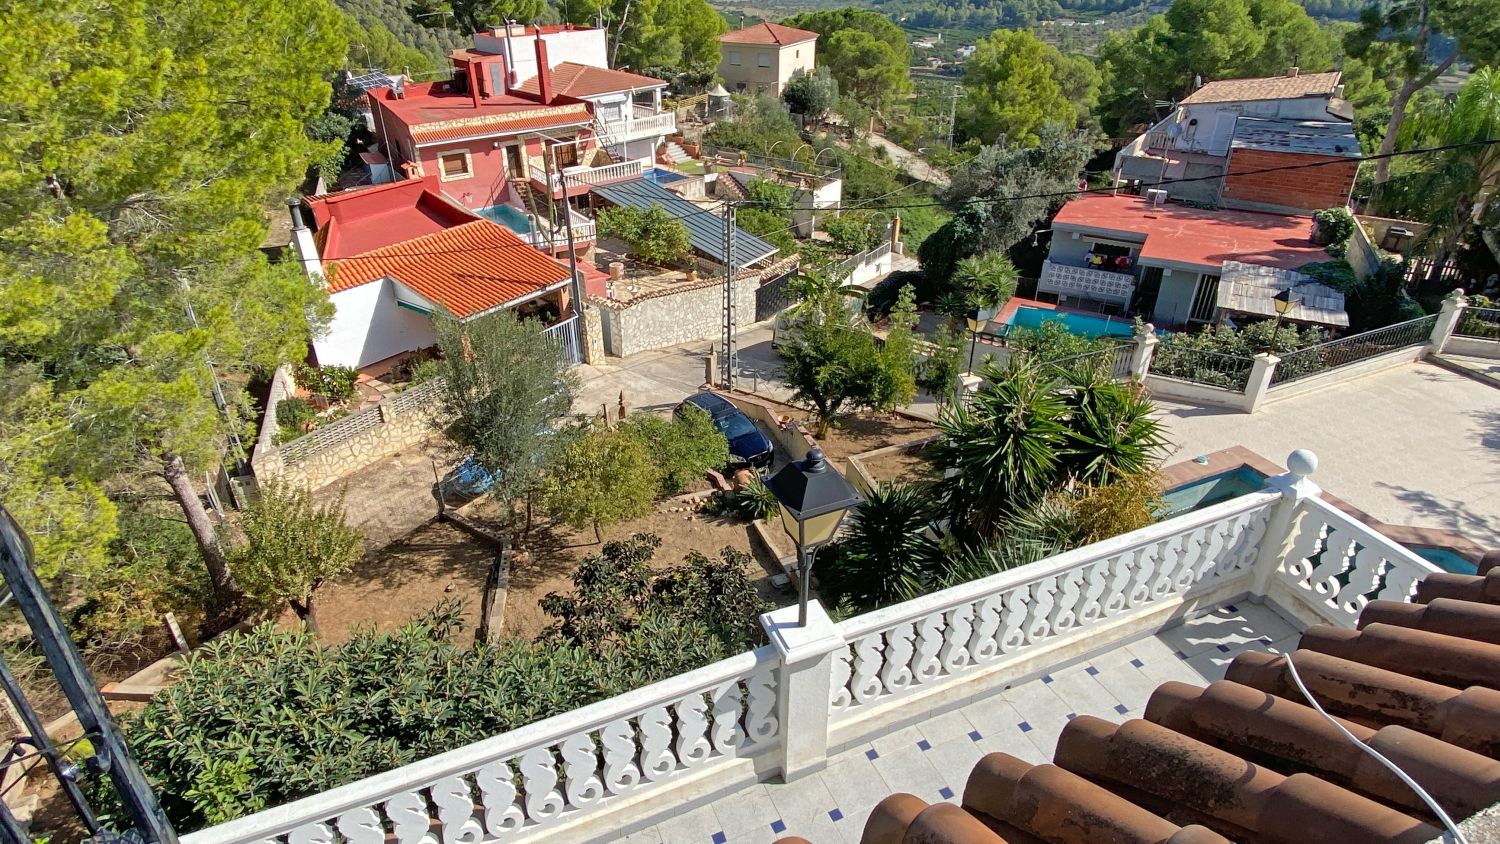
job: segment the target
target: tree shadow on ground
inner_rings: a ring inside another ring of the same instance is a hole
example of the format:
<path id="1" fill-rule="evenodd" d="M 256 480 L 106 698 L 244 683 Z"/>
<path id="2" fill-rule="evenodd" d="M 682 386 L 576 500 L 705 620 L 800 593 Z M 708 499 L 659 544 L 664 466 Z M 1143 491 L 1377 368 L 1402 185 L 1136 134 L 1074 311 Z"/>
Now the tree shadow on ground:
<path id="1" fill-rule="evenodd" d="M 1430 526 L 1455 530 L 1466 538 L 1478 544 L 1491 547 L 1500 547 L 1500 525 L 1493 525 L 1490 517 L 1471 508 L 1465 502 L 1439 497 L 1425 491 L 1412 489 L 1395 484 L 1378 482 L 1377 487 L 1387 490 L 1395 497 L 1406 505 L 1416 517 L 1412 522 L 1417 526 Z"/>

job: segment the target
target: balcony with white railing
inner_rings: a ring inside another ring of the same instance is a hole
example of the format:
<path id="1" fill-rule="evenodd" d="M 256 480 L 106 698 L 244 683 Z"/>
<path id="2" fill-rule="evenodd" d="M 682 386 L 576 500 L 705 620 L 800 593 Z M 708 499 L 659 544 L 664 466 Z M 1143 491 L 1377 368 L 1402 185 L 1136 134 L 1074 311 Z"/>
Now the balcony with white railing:
<path id="1" fill-rule="evenodd" d="M 431 841 L 605 841 L 666 819 L 676 819 L 718 797 L 731 804 L 760 784 L 783 780 L 794 791 L 803 779 L 821 789 L 828 777 L 815 773 L 840 751 L 873 760 L 889 751 L 869 749 L 907 725 L 931 723 L 962 705 L 1009 706 L 993 696 L 1014 684 L 1040 677 L 1046 682 L 1079 660 L 1124 665 L 1157 634 L 1164 640 L 1209 613 L 1254 612 L 1293 620 L 1282 628 L 1319 623 L 1352 626 L 1362 606 L 1374 599 L 1409 600 L 1419 579 L 1440 569 L 1329 504 L 1308 477 L 1317 460 L 1301 451 L 1287 461 L 1298 471 L 1270 479 L 1265 489 L 1038 562 L 835 623 L 815 601 L 806 627 L 797 627 L 795 606 L 762 617 L 771 644 L 676 677 L 437 756 L 184 837 L 184 844 L 295 844 L 342 841 L 352 844 L 420 844 Z M 842 814 L 869 810 L 846 802 Z M 870 805 L 887 790 L 871 788 Z"/>
<path id="2" fill-rule="evenodd" d="M 1128 303 L 1135 290 L 1136 278 L 1131 272 L 1118 272 L 1082 266 L 1074 266 L 1050 260 L 1044 261 L 1038 284 L 1038 291 L 1086 299 Z"/>
<path id="3" fill-rule="evenodd" d="M 607 121 L 598 121 L 595 132 L 609 144 L 616 144 L 638 139 L 668 135 L 676 133 L 676 115 L 674 111 L 655 113 L 638 108 L 629 116 Z"/>
<path id="4" fill-rule="evenodd" d="M 550 181 L 546 181 L 546 169 L 534 164 L 531 171 L 533 184 L 544 190 L 550 189 L 555 196 L 559 196 L 562 188 L 562 178 L 566 178 L 570 190 L 611 183 L 641 177 L 651 166 L 650 159 L 632 159 L 593 167 L 585 166 L 575 166 L 562 168 L 562 177 L 554 173 L 550 175 Z"/>

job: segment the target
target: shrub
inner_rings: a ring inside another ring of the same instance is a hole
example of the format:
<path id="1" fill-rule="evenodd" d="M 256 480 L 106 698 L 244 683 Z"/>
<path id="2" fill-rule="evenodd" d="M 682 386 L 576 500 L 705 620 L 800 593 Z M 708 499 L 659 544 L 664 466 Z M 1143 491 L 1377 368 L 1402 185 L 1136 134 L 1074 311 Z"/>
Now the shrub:
<path id="1" fill-rule="evenodd" d="M 830 216 L 822 221 L 822 228 L 831 238 L 834 248 L 843 253 L 852 254 L 861 253 L 874 248 L 884 242 L 886 236 L 884 218 L 876 214 L 868 212 L 850 211 L 837 216 Z"/>
<path id="2" fill-rule="evenodd" d="M 1352 237 L 1357 221 L 1346 207 L 1334 207 L 1315 212 L 1313 218 L 1317 231 L 1317 240 L 1330 247 L 1329 254 L 1342 255 L 1348 241 Z"/>
<path id="3" fill-rule="evenodd" d="M 723 467 L 729 462 L 728 443 L 723 434 L 717 429 L 708 413 L 696 407 L 688 406 L 683 415 L 667 419 L 655 414 L 636 414 L 621 424 L 621 431 L 641 444 L 657 471 L 658 481 L 657 496 L 664 497 L 677 494 L 692 481 L 703 477 L 706 471 Z"/>
<path id="4" fill-rule="evenodd" d="M 927 359 L 920 364 L 917 379 L 918 385 L 924 389 L 941 405 L 952 400 L 965 365 L 962 335 L 946 325 L 940 325 L 934 339 L 932 348 Z"/>
<path id="5" fill-rule="evenodd" d="M 789 255 L 798 251 L 798 242 L 790 230 L 790 222 L 774 212 L 757 208 L 741 208 L 736 215 L 736 223 L 743 230 L 767 241 L 777 248 L 781 253 Z"/>
<path id="6" fill-rule="evenodd" d="M 172 611 L 185 631 L 193 631 L 202 625 L 214 591 L 199 557 L 193 535 L 180 518 L 174 518 L 146 502 L 126 502 L 120 509 L 118 524 L 119 532 L 109 545 L 110 565 L 82 585 L 83 603 L 72 620 L 81 642 L 94 655 L 124 655 L 127 645 L 160 635 L 163 614 Z"/>
<path id="7" fill-rule="evenodd" d="M 692 250 L 688 231 L 684 224 L 659 206 L 646 209 L 616 207 L 603 210 L 598 216 L 598 230 L 602 236 L 616 238 L 625 242 L 635 256 L 644 262 L 660 266 L 671 266 L 687 258 Z"/>
<path id="8" fill-rule="evenodd" d="M 349 571 L 363 552 L 362 532 L 345 524 L 342 496 L 331 503 L 316 505 L 307 491 L 273 483 L 264 483 L 239 523 L 246 540 L 230 552 L 230 566 L 247 599 L 263 611 L 277 611 L 288 604 L 314 635 L 318 633 L 315 597 L 321 586 Z"/>
<path id="9" fill-rule="evenodd" d="M 278 402 L 276 410 L 276 420 L 279 427 L 293 429 L 300 432 L 304 426 L 316 416 L 316 411 L 308 400 L 293 396 L 289 396 Z"/>
<path id="10" fill-rule="evenodd" d="M 735 506 L 744 517 L 753 520 L 770 519 L 780 514 L 780 503 L 771 490 L 760 477 L 756 477 L 733 497 Z"/>
<path id="11" fill-rule="evenodd" d="M 851 515 L 842 540 L 820 556 L 827 557 L 814 567 L 820 593 L 829 603 L 865 611 L 917 597 L 931 586 L 941 568 L 943 557 L 929 529 L 935 514 L 933 503 L 926 490 L 916 484 L 883 487 L 870 493 Z"/>
<path id="12" fill-rule="evenodd" d="M 355 396 L 358 371 L 344 366 L 326 366 L 314 367 L 299 365 L 296 370 L 295 379 L 299 385 L 315 395 L 323 396 L 333 402 L 344 403 Z"/>
<path id="13" fill-rule="evenodd" d="M 542 482 L 542 505 L 545 512 L 577 529 L 592 525 L 597 541 L 602 541 L 600 527 L 644 516 L 650 513 L 659 485 L 657 470 L 641 441 L 623 431 L 588 424 L 572 435 L 552 470 Z"/>
<path id="14" fill-rule="evenodd" d="M 1060 319 L 1043 320 L 1038 329 L 1013 328 L 1005 335 L 1007 348 L 1020 353 L 1020 357 L 1031 363 L 1043 363 L 1079 355 L 1106 347 L 1111 342 L 1101 338 L 1092 339 L 1069 331 Z"/>
<path id="15" fill-rule="evenodd" d="M 796 190 L 791 186 L 771 179 L 755 178 L 750 181 L 746 187 L 747 200 L 756 207 L 773 213 L 790 223 Z"/>

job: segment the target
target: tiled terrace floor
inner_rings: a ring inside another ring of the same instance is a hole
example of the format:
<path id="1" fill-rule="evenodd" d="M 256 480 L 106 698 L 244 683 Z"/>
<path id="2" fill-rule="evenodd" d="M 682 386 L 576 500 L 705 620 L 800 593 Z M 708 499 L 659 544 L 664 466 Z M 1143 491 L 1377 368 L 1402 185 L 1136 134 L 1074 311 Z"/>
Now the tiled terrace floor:
<path id="1" fill-rule="evenodd" d="M 816 844 L 858 844 L 867 816 L 877 802 L 893 792 L 906 791 L 930 802 L 959 802 L 970 769 L 988 752 L 1003 751 L 1033 763 L 1049 762 L 1057 739 L 1067 721 L 1083 713 L 1119 722 L 1140 716 L 1152 691 L 1163 681 L 1177 680 L 1200 685 L 1221 678 L 1230 660 L 1245 650 L 1284 652 L 1295 645 L 1299 629 L 1267 606 L 1244 603 L 1224 606 L 1183 624 L 1075 664 L 847 750 L 831 759 L 826 770 L 790 784 L 762 783 L 685 812 L 622 840 L 674 844 L 766 844 L 786 835 L 801 835 Z"/>

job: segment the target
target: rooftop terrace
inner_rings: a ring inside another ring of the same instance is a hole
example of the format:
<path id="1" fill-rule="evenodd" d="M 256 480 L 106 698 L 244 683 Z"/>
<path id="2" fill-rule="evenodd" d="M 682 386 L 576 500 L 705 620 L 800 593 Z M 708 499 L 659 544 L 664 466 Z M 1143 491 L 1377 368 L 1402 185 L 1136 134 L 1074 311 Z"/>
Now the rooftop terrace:
<path id="1" fill-rule="evenodd" d="M 891 790 L 907 789 L 928 800 L 947 800 L 978 755 L 996 748 L 1030 761 L 1049 756 L 1056 736 L 1072 718 L 1088 714 L 1120 720 L 1139 712 L 1148 689 L 1164 680 L 1211 681 L 1239 651 L 1284 648 L 1298 629 L 1314 622 L 1350 628 L 1364 605 L 1374 599 L 1409 600 L 1417 582 L 1438 568 L 1324 500 L 1309 476 L 1317 461 L 1306 453 L 1291 461 L 1297 473 L 1278 476 L 1262 490 L 1049 559 L 836 623 L 815 603 L 808 627 L 795 628 L 795 606 L 762 617 L 771 644 L 666 681 L 336 789 L 188 836 L 184 844 L 286 844 L 331 840 L 335 829 L 353 843 L 499 840 L 612 841 L 634 834 L 641 840 L 725 842 L 801 834 L 819 842 L 856 840 L 864 814 Z"/>

